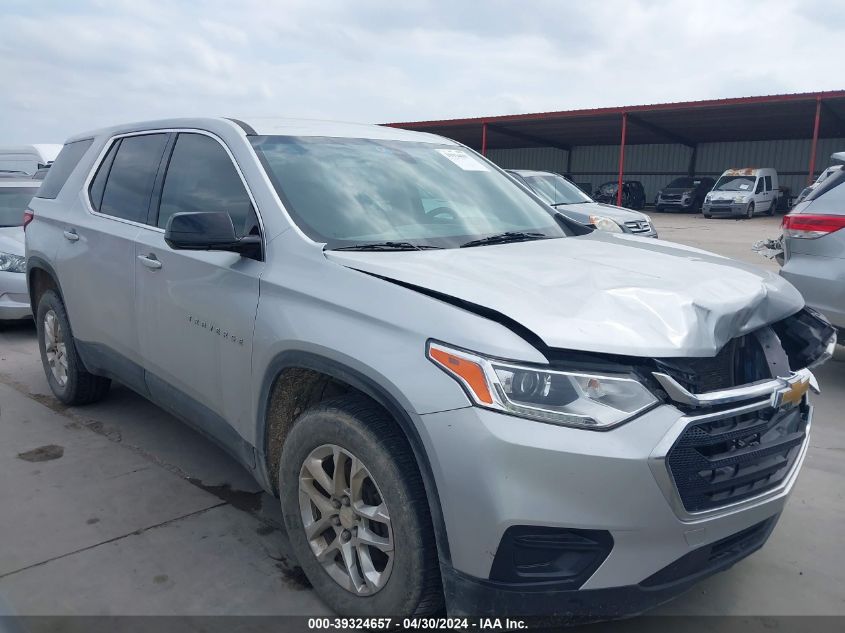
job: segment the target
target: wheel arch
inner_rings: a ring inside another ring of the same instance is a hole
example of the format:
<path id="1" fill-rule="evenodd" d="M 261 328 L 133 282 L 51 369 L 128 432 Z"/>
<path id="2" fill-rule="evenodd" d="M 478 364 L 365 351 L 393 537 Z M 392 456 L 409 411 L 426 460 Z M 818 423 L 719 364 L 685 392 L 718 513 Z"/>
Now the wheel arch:
<path id="1" fill-rule="evenodd" d="M 37 314 L 38 300 L 43 293 L 47 290 L 52 289 L 56 291 L 64 303 L 63 294 L 58 280 L 58 276 L 52 266 L 40 257 L 34 256 L 27 259 L 27 284 L 32 313 L 35 317 Z"/>
<path id="2" fill-rule="evenodd" d="M 317 372 L 342 383 L 362 393 L 380 405 L 391 415 L 408 442 L 422 477 L 435 535 L 439 560 L 445 564 L 451 561 L 446 529 L 437 487 L 432 468 L 422 439 L 410 413 L 388 389 L 360 371 L 341 362 L 313 352 L 290 350 L 278 354 L 269 365 L 262 380 L 258 413 L 256 475 L 266 490 L 276 491 L 276 479 L 270 471 L 271 426 L 270 421 L 271 406 L 278 380 L 286 370 L 299 369 Z"/>

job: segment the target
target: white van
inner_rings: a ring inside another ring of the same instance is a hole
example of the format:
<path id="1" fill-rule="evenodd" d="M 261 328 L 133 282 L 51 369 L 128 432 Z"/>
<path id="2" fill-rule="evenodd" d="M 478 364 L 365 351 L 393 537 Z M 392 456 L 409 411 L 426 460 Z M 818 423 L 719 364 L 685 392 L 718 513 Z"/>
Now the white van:
<path id="1" fill-rule="evenodd" d="M 705 197 L 703 208 L 704 217 L 709 218 L 715 215 L 724 215 L 750 218 L 756 213 L 765 213 L 773 216 L 777 207 L 779 192 L 778 174 L 774 168 L 733 168 L 725 171 L 716 182 L 712 190 Z"/>
<path id="2" fill-rule="evenodd" d="M 38 169 L 49 166 L 55 159 L 62 147 L 62 144 L 30 144 L 32 145 L 9 146 L 0 146 L 0 175 L 33 176 Z"/>

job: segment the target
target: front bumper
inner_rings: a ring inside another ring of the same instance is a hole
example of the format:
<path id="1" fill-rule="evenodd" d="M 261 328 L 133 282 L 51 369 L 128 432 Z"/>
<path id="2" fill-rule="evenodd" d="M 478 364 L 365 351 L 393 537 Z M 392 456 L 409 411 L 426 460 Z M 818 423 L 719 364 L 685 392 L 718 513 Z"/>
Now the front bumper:
<path id="1" fill-rule="evenodd" d="M 669 209 L 692 210 L 695 205 L 695 198 L 679 199 L 673 199 L 669 200 L 659 197 L 658 198 L 655 203 L 655 207 L 659 209 Z"/>
<path id="2" fill-rule="evenodd" d="M 5 272 L 0 272 L 0 320 L 11 320 L 22 319 L 31 316 L 31 308 L 27 288 L 26 275 L 21 273 Z"/>
<path id="3" fill-rule="evenodd" d="M 749 203 L 733 203 L 729 205 L 715 205 L 705 202 L 703 206 L 703 213 L 706 215 L 733 217 L 744 217 L 747 213 Z"/>
<path id="4" fill-rule="evenodd" d="M 780 516 L 776 515 L 726 539 L 696 549 L 639 584 L 608 588 L 572 590 L 546 585 L 527 588 L 514 584 L 509 585 L 475 579 L 449 568 L 443 574 L 445 593 L 450 614 L 472 616 L 490 613 L 541 618 L 555 617 L 564 619 L 570 624 L 637 615 L 671 600 L 708 576 L 727 569 L 743 558 L 758 550 L 767 541 Z"/>
<path id="5" fill-rule="evenodd" d="M 693 553 L 763 524 L 772 526 L 783 508 L 804 458 L 809 434 L 789 475 L 780 486 L 760 496 L 723 509 L 697 514 L 685 512 L 663 461 L 669 448 L 691 422 L 676 407 L 665 404 L 624 425 L 605 432 L 588 431 L 523 420 L 474 407 L 422 416 L 438 485 L 452 560 L 443 570 L 450 612 L 478 615 L 553 615 L 607 617 L 636 613 L 666 601 L 703 577 L 726 567 L 760 547 L 771 530 L 766 531 L 760 541 L 725 563 L 696 568 L 692 573 L 648 587 L 646 581 Z M 612 534 L 613 548 L 597 569 L 575 590 L 550 583 L 505 583 L 490 581 L 492 564 L 505 532 L 510 526 L 541 526 L 587 530 L 604 530 Z"/>

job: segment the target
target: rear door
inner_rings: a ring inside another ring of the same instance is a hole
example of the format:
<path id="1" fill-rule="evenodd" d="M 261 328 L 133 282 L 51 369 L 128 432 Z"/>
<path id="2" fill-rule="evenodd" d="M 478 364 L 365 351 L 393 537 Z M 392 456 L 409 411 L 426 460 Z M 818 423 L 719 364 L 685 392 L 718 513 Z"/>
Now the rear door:
<path id="1" fill-rule="evenodd" d="M 103 362 L 123 367 L 119 377 L 134 387 L 140 386 L 140 368 L 132 365 L 138 362 L 138 340 L 136 316 L 134 309 L 134 240 L 147 217 L 155 179 L 169 137 L 166 133 L 144 133 L 116 138 L 109 144 L 104 157 L 82 195 L 89 212 L 72 216 L 61 225 L 63 235 L 57 258 L 57 263 L 63 294 L 76 338 L 80 341 L 94 344 Z"/>
<path id="2" fill-rule="evenodd" d="M 134 271 L 137 294 L 135 303 L 147 385 L 152 395 L 160 404 L 204 427 L 206 432 L 229 444 L 227 424 L 246 433 L 250 426 L 250 390 L 252 339 L 263 262 L 228 252 L 171 250 L 164 241 L 164 230 L 170 217 L 179 212 L 205 211 L 228 212 L 239 235 L 262 233 L 251 195 L 229 152 L 218 138 L 199 132 L 178 132 L 152 207 L 148 224 L 136 236 L 134 248 Z"/>

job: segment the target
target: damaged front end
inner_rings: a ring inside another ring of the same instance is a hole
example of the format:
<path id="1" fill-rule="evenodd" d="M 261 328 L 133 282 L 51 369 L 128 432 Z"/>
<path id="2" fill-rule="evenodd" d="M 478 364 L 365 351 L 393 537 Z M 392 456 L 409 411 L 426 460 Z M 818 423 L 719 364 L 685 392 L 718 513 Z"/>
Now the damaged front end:
<path id="1" fill-rule="evenodd" d="M 659 383 L 664 398 L 686 413 L 652 456 L 651 465 L 658 482 L 679 517 L 690 519 L 725 510 L 729 507 L 778 494 L 791 486 L 806 451 L 812 415 L 807 393 L 820 391 L 811 370 L 831 357 L 836 343 L 835 330 L 822 316 L 807 307 L 798 313 L 731 341 L 713 358 L 655 359 L 652 376 Z"/>
<path id="2" fill-rule="evenodd" d="M 809 308 L 730 341 L 713 357 L 655 358 L 612 357 L 546 349 L 552 366 L 624 372 L 645 383 L 664 403 L 674 406 L 683 414 L 650 457 L 650 465 L 661 489 L 678 516 L 686 521 L 724 512 L 726 508 L 781 494 L 793 483 L 807 447 L 812 414 L 807 392 L 820 390 L 811 370 L 831 357 L 836 345 L 836 331 L 823 316 Z"/>
<path id="3" fill-rule="evenodd" d="M 657 369 L 652 374 L 672 401 L 685 406 L 697 408 L 717 406 L 772 393 L 783 383 L 792 384 L 811 375 L 808 369 L 824 362 L 832 355 L 836 339 L 836 331 L 824 317 L 810 308 L 804 308 L 796 314 L 737 338 L 731 339 L 715 356 L 706 358 L 666 358 L 653 360 Z"/>

